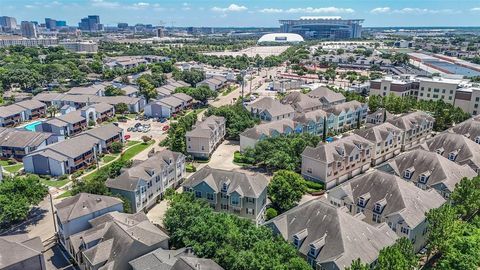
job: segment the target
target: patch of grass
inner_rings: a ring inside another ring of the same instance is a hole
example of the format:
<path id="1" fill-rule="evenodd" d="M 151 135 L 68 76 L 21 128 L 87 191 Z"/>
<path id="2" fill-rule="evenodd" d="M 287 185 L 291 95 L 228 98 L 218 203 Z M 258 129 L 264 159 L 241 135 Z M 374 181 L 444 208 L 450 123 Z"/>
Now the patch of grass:
<path id="1" fill-rule="evenodd" d="M 102 161 L 105 163 L 107 163 L 115 159 L 117 157 L 112 155 L 111 155 L 107 155 L 103 157 Z"/>
<path id="2" fill-rule="evenodd" d="M 141 141 L 140 141 L 131 140 L 127 141 L 125 146 L 128 147 L 132 146 L 136 144 L 141 143 Z"/>
<path id="3" fill-rule="evenodd" d="M 129 160 L 147 148 L 154 143 L 155 143 L 155 140 L 150 140 L 149 142 L 145 143 L 140 143 L 133 146 L 128 149 L 123 153 L 122 158 L 125 160 Z"/>
<path id="4" fill-rule="evenodd" d="M 235 90 L 236 88 L 231 86 L 227 88 L 222 92 L 222 96 L 225 96 L 229 94 Z"/>
<path id="5" fill-rule="evenodd" d="M 56 197 L 56 199 L 60 199 L 72 196 L 72 194 L 70 190 L 69 190 L 65 192 Z"/>
<path id="6" fill-rule="evenodd" d="M 69 182 L 70 181 L 69 179 L 59 180 L 52 180 L 40 179 L 41 183 L 48 186 L 59 188 L 63 186 Z"/>
<path id="7" fill-rule="evenodd" d="M 9 166 L 4 166 L 4 169 L 9 172 L 11 173 L 15 173 L 19 171 L 19 170 L 23 168 L 23 164 L 22 163 L 18 163 L 20 164 L 17 164 Z"/>
<path id="8" fill-rule="evenodd" d="M 8 166 L 9 165 L 7 160 L 0 160 L 0 165 L 3 166 Z"/>

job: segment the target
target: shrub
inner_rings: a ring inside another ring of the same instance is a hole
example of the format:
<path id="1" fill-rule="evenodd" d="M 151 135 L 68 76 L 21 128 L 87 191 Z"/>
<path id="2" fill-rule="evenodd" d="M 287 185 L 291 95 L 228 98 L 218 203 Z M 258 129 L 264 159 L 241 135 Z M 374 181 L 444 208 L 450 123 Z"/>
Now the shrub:
<path id="1" fill-rule="evenodd" d="M 150 141 L 152 139 L 148 136 L 142 136 L 141 138 L 144 143 L 146 143 Z"/>
<path id="2" fill-rule="evenodd" d="M 110 147 L 112 152 L 114 153 L 118 153 L 122 152 L 123 147 L 122 143 L 118 142 L 113 142 Z"/>
<path id="3" fill-rule="evenodd" d="M 266 220 L 269 220 L 277 216 L 278 214 L 277 210 L 273 208 L 268 208 L 266 211 Z"/>
<path id="4" fill-rule="evenodd" d="M 305 181 L 305 184 L 308 189 L 315 190 L 317 191 L 324 190 L 324 185 L 321 183 L 319 183 L 311 181 Z"/>
<path id="5" fill-rule="evenodd" d="M 187 164 L 186 165 L 186 172 L 196 172 L 196 168 L 193 164 L 189 163 Z"/>

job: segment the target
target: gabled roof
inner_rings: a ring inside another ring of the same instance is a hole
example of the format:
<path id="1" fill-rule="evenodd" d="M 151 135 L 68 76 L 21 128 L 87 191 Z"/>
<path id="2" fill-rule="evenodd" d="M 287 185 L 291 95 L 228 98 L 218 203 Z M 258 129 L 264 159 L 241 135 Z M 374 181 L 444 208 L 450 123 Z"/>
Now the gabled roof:
<path id="1" fill-rule="evenodd" d="M 243 197 L 257 198 L 267 187 L 269 181 L 261 174 L 236 171 L 231 171 L 211 168 L 207 165 L 192 175 L 183 185 L 192 188 L 205 181 L 215 192 L 220 192 L 224 183 L 228 183 L 228 188 L 226 193 L 229 194 L 235 192 L 239 193 Z"/>
<path id="2" fill-rule="evenodd" d="M 40 108 L 45 107 L 46 107 L 46 104 L 37 100 L 26 100 L 15 103 L 15 104 L 26 109 L 30 109 L 31 110 Z"/>
<path id="3" fill-rule="evenodd" d="M 346 99 L 341 93 L 335 92 L 331 90 L 326 87 L 319 87 L 307 93 L 307 95 L 313 98 L 322 99 L 322 98 L 329 103 L 336 103 L 341 102 L 346 100 Z"/>
<path id="4" fill-rule="evenodd" d="M 4 128 L 0 127 L 0 145 L 6 147 L 16 147 L 20 148 L 31 147 L 36 147 L 42 144 L 46 140 L 54 135 L 51 133 L 38 132 L 34 132 L 23 130 L 16 129 L 12 128 Z"/>
<path id="5" fill-rule="evenodd" d="M 17 264 L 30 259 L 34 257 L 41 256 L 43 257 L 42 253 L 43 251 L 43 245 L 40 238 L 41 237 L 29 238 L 27 234 L 19 234 L 21 235 L 4 236 L 0 237 L 0 269 L 20 269 Z M 13 268 L 9 267 L 16 266 Z"/>
<path id="6" fill-rule="evenodd" d="M 109 208 L 115 205 L 123 204 L 122 200 L 114 197 L 84 193 L 80 193 L 72 197 L 63 200 L 59 203 L 55 205 L 58 217 L 62 223 L 65 223 L 80 217 L 88 215 L 95 212 L 100 211 L 104 209 Z"/>
<path id="7" fill-rule="evenodd" d="M 374 143 L 385 141 L 387 137 L 391 134 L 394 136 L 397 136 L 403 131 L 392 124 L 387 122 L 381 124 L 362 129 L 355 130 L 354 133 Z"/>
<path id="8" fill-rule="evenodd" d="M 372 143 L 364 138 L 356 134 L 352 134 L 342 138 L 329 143 L 325 143 L 321 142 L 315 147 L 307 146 L 301 155 L 303 156 L 314 159 L 324 162 L 329 163 L 336 161 L 342 161 L 344 158 L 344 156 L 348 156 L 354 149 L 359 149 L 359 146 L 364 149 L 365 148 L 372 148 Z M 343 152 L 343 156 L 339 151 Z"/>
<path id="9" fill-rule="evenodd" d="M 210 138 L 213 134 L 213 130 L 219 126 L 221 125 L 225 125 L 226 118 L 219 116 L 212 115 L 201 121 L 197 122 L 191 131 L 187 131 L 186 133 L 186 137 L 206 138 Z"/>
<path id="10" fill-rule="evenodd" d="M 81 134 L 87 134 L 91 136 L 100 140 L 107 140 L 119 134 L 123 131 L 123 129 L 118 127 L 111 123 L 106 125 L 105 125 L 92 129 L 88 130 Z"/>
<path id="11" fill-rule="evenodd" d="M 397 237 L 395 233 L 388 228 L 385 223 L 379 227 L 375 227 L 347 213 L 346 209 L 333 207 L 320 199 L 315 199 L 294 208 L 267 222 L 265 225 L 270 227 L 287 241 L 292 243 L 294 235 L 307 229 L 307 234 L 300 243 L 298 248 L 299 252 L 305 256 L 309 253 L 311 244 L 315 245 L 319 250 L 315 260 L 320 264 L 327 263 L 334 263 L 339 270 L 351 265 L 352 261 L 358 258 L 364 263 L 372 263 L 376 260 L 381 249 L 394 243 Z"/>
<path id="12" fill-rule="evenodd" d="M 384 216 L 400 215 L 410 228 L 414 228 L 419 224 L 425 220 L 425 213 L 432 209 L 440 207 L 445 201 L 442 196 L 432 189 L 425 191 L 397 176 L 377 170 L 361 175 L 333 189 L 329 192 L 329 196 L 335 197 L 341 199 L 348 197 L 350 202 L 355 206 L 358 202 L 361 195 L 369 193 L 370 197 L 364 206 L 368 213 L 374 211 L 376 203 L 380 203 L 383 207 L 381 214 Z M 370 216 L 364 220 L 372 224 L 373 222 Z"/>
<path id="13" fill-rule="evenodd" d="M 410 130 L 424 122 L 433 122 L 435 119 L 431 116 L 428 114 L 422 111 L 415 111 L 417 112 L 407 113 L 390 119 L 386 120 L 391 123 L 395 126 L 405 131 L 406 131 Z"/>
<path id="14" fill-rule="evenodd" d="M 15 104 L 11 104 L 13 105 L 4 106 L 0 106 L 0 117 L 8 117 L 14 115 L 19 114 L 25 111 L 26 110 L 25 108 Z"/>
<path id="15" fill-rule="evenodd" d="M 166 149 L 161 151 L 157 152 L 152 156 L 146 160 L 141 162 L 126 170 L 120 175 L 114 179 L 109 179 L 105 182 L 107 187 L 121 190 L 134 191 L 137 187 L 139 181 L 143 180 L 147 181 L 151 178 L 154 173 L 159 174 L 170 166 L 175 166 L 175 163 L 184 156 L 182 153 L 174 152 Z M 172 161 L 173 165 L 169 165 Z"/>
<path id="16" fill-rule="evenodd" d="M 247 106 L 252 109 L 258 110 L 259 113 L 263 112 L 267 112 L 273 117 L 290 113 L 294 113 L 294 108 L 290 105 L 283 104 L 278 100 L 275 99 L 271 97 L 264 97 L 258 100 Z"/>
<path id="17" fill-rule="evenodd" d="M 478 174 L 466 165 L 462 166 L 436 153 L 426 151 L 422 149 L 416 149 L 404 153 L 392 159 L 380 168 L 386 168 L 385 165 L 388 165 L 395 174 L 401 177 L 404 177 L 405 170 L 410 169 L 411 173 L 411 181 L 418 182 L 419 177 L 426 172 L 430 173 L 426 185 L 434 188 L 442 184 L 450 191 L 454 190 L 456 184 L 460 182 L 463 177 L 473 177 Z"/>
<path id="18" fill-rule="evenodd" d="M 478 137 L 480 138 L 480 121 L 475 119 L 469 119 L 469 120 L 462 122 L 451 128 L 451 131 L 458 134 L 461 134 L 473 141 Z"/>
<path id="19" fill-rule="evenodd" d="M 51 158 L 60 161 L 65 161 L 69 158 L 75 158 L 82 154 L 91 150 L 95 146 L 99 143 L 99 140 L 89 135 L 82 134 L 67 140 L 61 141 L 57 143 L 51 144 L 42 149 L 35 151 L 28 155 L 29 156 L 39 155 Z"/>
<path id="20" fill-rule="evenodd" d="M 274 131 L 280 134 L 285 134 L 285 132 L 288 128 L 294 131 L 295 127 L 295 122 L 291 119 L 281 119 L 281 120 L 269 122 L 262 124 L 257 125 L 251 128 L 244 131 L 240 135 L 245 137 L 250 138 L 257 140 L 261 138 L 263 134 L 264 136 L 270 137 Z"/>
<path id="21" fill-rule="evenodd" d="M 295 116 L 294 120 L 295 122 L 299 122 L 303 124 L 308 124 L 309 121 L 312 121 L 316 123 L 321 122 L 323 122 L 323 119 L 327 117 L 330 114 L 321 109 L 316 109 L 318 110 L 309 111 Z"/>
<path id="22" fill-rule="evenodd" d="M 366 105 L 355 100 L 351 101 L 334 105 L 326 110 L 336 115 L 338 115 L 343 112 L 349 112 L 347 111 L 352 110 L 354 111 L 361 107 L 365 106 Z"/>
<path id="23" fill-rule="evenodd" d="M 291 92 L 291 93 L 284 97 L 281 102 L 284 104 L 290 104 L 295 110 L 300 112 L 309 111 L 316 109 L 322 106 L 322 104 L 318 99 L 312 98 L 307 95 L 300 92 Z"/>

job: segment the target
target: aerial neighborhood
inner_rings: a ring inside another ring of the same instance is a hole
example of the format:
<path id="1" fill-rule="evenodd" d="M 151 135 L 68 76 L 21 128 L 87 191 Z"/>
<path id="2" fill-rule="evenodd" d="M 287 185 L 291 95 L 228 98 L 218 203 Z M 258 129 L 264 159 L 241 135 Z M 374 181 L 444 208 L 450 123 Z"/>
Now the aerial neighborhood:
<path id="1" fill-rule="evenodd" d="M 222 270 L 292 269 L 299 270 L 476 270 L 480 269 L 480 34 L 478 28 L 388 27 L 364 27 L 365 19 L 354 19 L 361 13 L 339 8 L 259 8 L 240 3 L 206 8 L 210 2 L 165 5 L 146 2 L 101 1 L 84 1 L 92 15 L 79 17 L 77 26 L 61 10 L 63 2 L 33 3 L 18 18 L 0 15 L 0 270 Z M 131 19 L 148 21 L 151 14 L 165 21 L 167 16 L 150 13 L 172 11 L 172 20 L 180 10 L 192 17 L 211 15 L 221 21 L 239 16 L 247 22 L 259 14 L 278 20 L 280 27 L 227 27 L 213 23 L 214 27 L 194 27 L 189 24 L 159 21 L 155 24 L 129 23 Z M 450 11 L 383 7 L 367 12 L 372 16 L 393 16 L 410 13 L 428 15 Z M 55 16 L 68 18 L 37 21 L 32 9 L 52 9 L 60 7 Z M 349 18 L 310 15 L 347 13 Z M 15 11 L 13 3 L 0 13 Z"/>

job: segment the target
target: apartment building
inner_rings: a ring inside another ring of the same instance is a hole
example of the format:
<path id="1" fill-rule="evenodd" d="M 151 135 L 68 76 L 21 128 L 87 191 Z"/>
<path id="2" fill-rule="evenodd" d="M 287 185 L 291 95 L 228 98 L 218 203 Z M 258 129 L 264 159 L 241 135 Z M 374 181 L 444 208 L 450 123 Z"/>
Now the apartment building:
<path id="1" fill-rule="evenodd" d="M 151 117 L 163 117 L 167 118 L 172 116 L 178 113 L 183 110 L 190 108 L 192 106 L 193 98 L 183 93 L 175 93 L 175 94 L 163 97 L 158 100 L 153 101 L 146 105 L 144 109 L 144 115 Z"/>
<path id="2" fill-rule="evenodd" d="M 196 87 L 204 86 L 208 86 L 212 91 L 217 91 L 226 86 L 227 82 L 227 78 L 222 76 L 213 76 L 211 77 L 206 79 L 196 84 Z"/>
<path id="3" fill-rule="evenodd" d="M 165 190 L 169 188 L 177 188 L 186 176 L 185 160 L 185 156 L 180 153 L 167 150 L 157 152 L 146 160 L 136 164 L 122 172 L 117 178 L 106 180 L 106 185 L 113 194 L 118 194 L 123 196 L 129 200 L 133 212 L 139 212 L 143 210 L 147 210 L 163 197 Z"/>
<path id="4" fill-rule="evenodd" d="M 474 117 L 458 124 L 452 127 L 449 131 L 458 134 L 460 134 L 473 141 L 478 144 L 480 144 L 480 119 L 477 118 L 479 117 Z"/>
<path id="5" fill-rule="evenodd" d="M 463 135 L 447 132 L 443 132 L 428 140 L 419 146 L 426 150 L 431 152 L 435 152 L 452 161 L 460 165 L 467 165 L 471 168 L 478 173 L 480 172 L 480 144 L 476 143 Z"/>
<path id="6" fill-rule="evenodd" d="M 107 121 L 113 117 L 115 116 L 115 109 L 112 105 L 105 103 L 101 102 L 103 103 L 98 103 L 87 106 L 81 109 L 81 115 L 90 121 L 91 120 L 96 123 L 101 123 Z"/>
<path id="7" fill-rule="evenodd" d="M 57 142 L 64 139 L 51 133 L 34 132 L 23 130 L 16 129 L 12 128 L 0 128 L 0 156 L 3 158 L 7 158 L 22 159 L 26 155 L 36 150 Z"/>
<path id="8" fill-rule="evenodd" d="M 375 126 L 372 126 L 357 130 L 353 132 L 361 137 L 366 139 L 372 143 L 372 149 L 371 156 L 372 166 L 377 165 L 401 153 L 403 138 L 403 131 L 399 128 L 395 126 L 390 123 L 386 122 Z"/>
<path id="9" fill-rule="evenodd" d="M 367 115 L 366 120 L 367 123 L 376 125 L 379 124 L 386 122 L 389 119 L 393 118 L 395 116 L 389 112 L 385 109 L 384 108 L 380 108 L 373 112 Z"/>
<path id="10" fill-rule="evenodd" d="M 131 270 L 129 262 L 137 258 L 160 248 L 164 249 L 168 249 L 168 244 L 169 236 L 163 231 L 148 220 L 147 216 L 143 213 L 129 214 L 117 212 L 110 212 L 101 216 L 94 218 L 89 221 L 90 227 L 75 234 L 70 237 L 69 242 L 70 249 L 68 251 L 81 270 L 87 270 L 93 269 L 104 270 L 111 269 L 120 270 Z"/>
<path id="11" fill-rule="evenodd" d="M 0 269 L 5 270 L 18 270 L 22 269 L 37 270 L 46 270 L 45 259 L 43 254 L 44 248 L 40 237 L 31 238 L 30 239 L 26 233 L 0 237 L 0 253 L 2 257 L 0 261 Z"/>
<path id="12" fill-rule="evenodd" d="M 89 86 L 75 87 L 71 88 L 66 94 L 73 95 L 87 95 L 104 96 L 105 94 L 105 85 L 103 84 L 94 84 Z"/>
<path id="13" fill-rule="evenodd" d="M 81 115 L 81 111 L 73 111 L 68 113 L 43 122 L 35 127 L 36 132 L 50 132 L 60 136 L 71 137 L 69 136 L 74 136 L 84 131 L 88 128 L 88 123 L 86 118 Z"/>
<path id="14" fill-rule="evenodd" d="M 15 104 L 25 109 L 24 112 L 25 121 L 31 120 L 35 120 L 46 116 L 46 111 L 47 107 L 46 104 L 36 100 L 26 100 L 15 103 Z"/>
<path id="15" fill-rule="evenodd" d="M 211 259 L 199 258 L 194 255 L 190 248 L 182 248 L 174 250 L 167 250 L 160 248 L 129 262 L 133 270 L 204 270 L 225 270 Z"/>
<path id="16" fill-rule="evenodd" d="M 99 217 L 107 213 L 115 211 L 123 212 L 123 203 L 121 199 L 113 197 L 86 193 L 80 193 L 76 195 L 65 199 L 55 205 L 55 217 L 58 228 L 58 236 L 60 243 L 64 246 L 65 250 L 70 251 L 69 238 L 73 235 L 82 231 L 87 230 L 90 226 L 89 221 L 94 218 Z"/>
<path id="17" fill-rule="evenodd" d="M 325 111 L 334 115 L 333 130 L 341 132 L 344 131 L 357 128 L 362 125 L 366 123 L 366 119 L 368 111 L 368 105 L 365 103 L 361 103 L 355 100 L 330 106 L 327 110 Z"/>
<path id="18" fill-rule="evenodd" d="M 15 104 L 10 105 L 6 106 L 1 106 L 0 109 L 0 127 L 13 127 L 25 121 L 26 120 L 25 113 L 25 108 L 22 107 Z"/>
<path id="19" fill-rule="evenodd" d="M 346 102 L 346 98 L 340 93 L 334 91 L 322 86 L 315 89 L 307 93 L 308 96 L 312 98 L 317 99 L 322 103 L 322 108 L 327 108 L 334 105 L 340 104 Z"/>
<path id="20" fill-rule="evenodd" d="M 316 147 L 307 146 L 301 155 L 302 156 L 301 175 L 308 180 L 324 183 L 326 189 L 330 189 L 363 172 L 370 168 L 372 156 L 373 143 L 362 137 L 356 134 L 353 134 L 329 143 L 320 142 Z"/>
<path id="21" fill-rule="evenodd" d="M 472 85 L 474 86 L 469 86 L 461 88 L 456 91 L 455 98 L 455 105 L 463 110 L 463 111 L 475 116 L 480 112 L 479 106 L 480 102 L 480 85 Z"/>
<path id="22" fill-rule="evenodd" d="M 278 235 L 293 245 L 304 259 L 315 269 L 340 270 L 350 266 L 352 262 L 358 259 L 365 264 L 374 265 L 382 248 L 392 245 L 398 237 L 385 223 L 378 226 L 373 226 L 348 213 L 345 207 L 337 208 L 319 199 L 314 199 L 294 208 L 268 221 L 265 225 L 271 228 Z"/>
<path id="23" fill-rule="evenodd" d="M 263 97 L 246 106 L 246 109 L 254 116 L 261 120 L 266 122 L 284 119 L 293 119 L 295 115 L 295 110 L 291 105 L 287 104 L 283 104 L 279 101 L 271 97 Z"/>
<path id="24" fill-rule="evenodd" d="M 446 199 L 448 199 L 456 184 L 460 182 L 462 178 L 466 177 L 471 178 L 478 174 L 467 165 L 460 165 L 434 152 L 429 152 L 422 149 L 416 149 L 404 153 L 392 159 L 378 167 L 378 169 L 398 176 L 408 182 L 412 182 L 418 187 L 425 190 L 434 189 Z"/>
<path id="25" fill-rule="evenodd" d="M 307 95 L 300 92 L 291 92 L 282 99 L 281 102 L 283 104 L 287 104 L 292 106 L 296 112 L 306 112 L 321 109 L 323 106 L 322 102 L 318 99 L 317 98 L 313 98 Z"/>
<path id="26" fill-rule="evenodd" d="M 113 141 L 121 141 L 123 138 L 123 130 L 113 125 L 106 125 L 89 131 L 60 142 L 48 145 L 45 147 L 32 152 L 23 158 L 24 168 L 25 172 L 43 175 L 60 176 L 66 174 L 70 174 L 80 169 L 84 169 L 96 163 L 99 154 L 109 150 L 109 147 Z"/>
<path id="27" fill-rule="evenodd" d="M 361 214 L 362 220 L 374 226 L 385 222 L 400 237 L 407 237 L 412 243 L 416 252 L 423 248 L 426 244 L 427 238 L 427 223 L 425 214 L 430 210 L 440 207 L 445 201 L 442 196 L 433 190 L 423 190 L 397 176 L 380 171 L 374 170 L 373 172 L 367 173 L 357 177 L 329 191 L 328 196 L 328 201 L 334 206 L 347 208 L 349 213 L 353 216 Z"/>
<path id="28" fill-rule="evenodd" d="M 401 129 L 403 132 L 402 151 L 408 150 L 415 146 L 424 142 L 424 141 L 432 136 L 433 126 L 435 119 L 430 115 L 422 111 L 415 111 L 417 112 L 408 113 L 386 120 L 394 126 Z"/>
<path id="29" fill-rule="evenodd" d="M 212 115 L 200 122 L 197 122 L 191 131 L 186 131 L 186 141 L 187 153 L 191 154 L 193 157 L 200 158 L 209 158 L 210 156 L 222 141 L 225 136 L 226 132 L 226 118 Z"/>
<path id="30" fill-rule="evenodd" d="M 215 211 L 231 213 L 241 217 L 251 219 L 260 225 L 264 220 L 264 213 L 266 208 L 268 180 L 263 174 L 217 169 L 213 169 L 207 165 L 192 175 L 183 185 L 184 191 L 193 193 L 195 198 L 206 200 Z"/>

